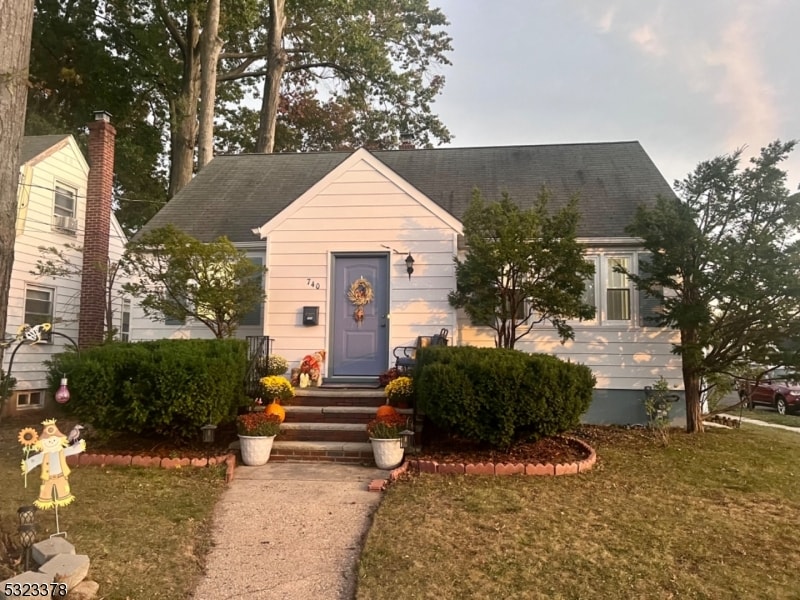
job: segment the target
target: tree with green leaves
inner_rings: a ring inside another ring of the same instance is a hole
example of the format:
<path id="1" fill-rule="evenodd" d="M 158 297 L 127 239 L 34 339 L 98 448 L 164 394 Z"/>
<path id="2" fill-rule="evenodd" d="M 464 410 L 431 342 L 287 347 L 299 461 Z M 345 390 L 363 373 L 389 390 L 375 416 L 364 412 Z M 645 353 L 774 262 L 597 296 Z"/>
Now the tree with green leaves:
<path id="1" fill-rule="evenodd" d="M 54 246 L 38 246 L 40 256 L 30 273 L 38 277 L 44 277 L 73 278 L 79 281 L 83 274 L 82 261 L 75 256 L 83 253 L 83 247 L 74 243 L 66 243 L 61 248 Z M 98 268 L 104 272 L 106 277 L 104 302 L 105 328 L 105 340 L 110 341 L 116 338 L 117 330 L 115 323 L 114 300 L 122 295 L 122 288 L 118 284 L 118 275 L 124 271 L 124 266 L 127 259 L 124 254 L 117 260 L 109 259 L 106 265 L 97 265 Z"/>
<path id="2" fill-rule="evenodd" d="M 105 31 L 109 24 L 97 0 L 36 0 L 31 58 L 26 135 L 72 134 L 86 154 L 88 140 L 86 126 L 95 110 L 106 110 L 111 114 L 117 134 L 114 190 L 116 215 L 128 234 L 134 232 L 152 217 L 166 201 L 167 176 L 162 157 L 163 149 L 162 130 L 166 125 L 166 117 L 159 105 L 160 89 L 157 71 L 144 64 L 139 65 L 112 48 L 112 42 L 119 33 Z"/>
<path id="3" fill-rule="evenodd" d="M 753 363 L 772 366 L 798 364 L 798 351 L 787 340 L 800 340 L 800 194 L 791 195 L 786 187 L 786 173 L 780 167 L 796 143 L 775 141 L 750 160 L 748 168 L 740 169 L 741 151 L 700 163 L 690 175 L 674 185 L 680 197 L 660 198 L 653 207 L 640 207 L 627 232 L 643 240 L 644 247 L 651 252 L 651 259 L 643 261 L 639 274 L 627 273 L 638 289 L 663 301 L 660 324 L 674 327 L 680 331 L 680 340 L 673 351 L 681 356 L 688 432 L 703 431 L 701 400 L 718 374 L 734 375 Z"/>
<path id="4" fill-rule="evenodd" d="M 449 294 L 450 305 L 463 308 L 474 325 L 489 326 L 495 333 L 496 347 L 512 348 L 539 323 L 549 323 L 556 329 L 561 340 L 574 339 L 574 331 L 568 321 L 592 319 L 596 308 L 583 300 L 586 280 L 594 275 L 594 265 L 585 260 L 582 247 L 577 241 L 577 227 L 580 217 L 577 197 L 572 198 L 566 206 L 550 215 L 548 209 L 549 193 L 543 188 L 535 205 L 527 210 L 520 209 L 506 193 L 500 201 L 486 204 L 478 190 L 474 191 L 472 201 L 463 219 L 464 234 L 467 250 L 465 260 L 456 259 L 457 289 Z"/>
<path id="5" fill-rule="evenodd" d="M 234 337 L 240 319 L 265 299 L 261 277 L 265 269 L 255 264 L 226 238 L 222 237 L 210 243 L 204 243 L 172 226 L 168 226 L 147 233 L 129 244 L 125 270 L 132 279 L 122 287 L 138 299 L 146 315 L 153 320 L 168 318 L 179 320 L 193 318 L 210 329 L 216 338 Z"/>
<path id="6" fill-rule="evenodd" d="M 343 0 L 56 0 L 37 0 L 32 99 L 36 111 L 29 123 L 29 133 L 51 133 L 78 130 L 99 104 L 114 115 L 118 136 L 120 219 L 128 233 L 138 228 L 166 198 L 174 196 L 213 155 L 215 146 L 226 151 L 273 151 L 322 150 L 347 146 L 396 147 L 399 132 L 409 130 L 421 145 L 450 141 L 450 134 L 430 107 L 445 85 L 440 69 L 447 64 L 452 41 L 445 31 L 447 20 L 439 9 L 429 7 L 428 0 L 372 0 L 366 3 Z M 247 97 L 260 99 L 260 109 L 242 105 Z M 159 156 L 163 142 L 168 146 L 168 161 Z M 163 190 L 165 163 L 169 170 L 167 192 Z M 161 196 L 153 193 L 150 183 L 161 183 Z M 138 183 L 133 173 L 147 174 Z"/>

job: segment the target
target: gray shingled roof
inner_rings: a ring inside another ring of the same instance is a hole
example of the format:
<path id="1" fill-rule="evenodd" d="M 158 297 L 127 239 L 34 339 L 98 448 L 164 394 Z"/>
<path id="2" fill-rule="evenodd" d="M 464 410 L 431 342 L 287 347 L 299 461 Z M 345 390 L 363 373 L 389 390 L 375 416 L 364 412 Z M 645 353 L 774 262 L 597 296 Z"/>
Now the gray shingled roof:
<path id="1" fill-rule="evenodd" d="M 616 142 L 530 146 L 419 149 L 415 150 L 377 151 L 372 154 L 392 170 L 458 219 L 462 218 L 476 186 L 487 200 L 499 199 L 501 193 L 507 190 L 513 200 L 524 207 L 531 206 L 543 184 L 551 191 L 551 208 L 558 209 L 576 192 L 580 195 L 580 209 L 583 214 L 578 235 L 588 237 L 617 237 L 626 235 L 624 230 L 639 203 L 653 203 L 657 195 L 673 195 L 672 190 L 638 142 Z M 224 234 L 235 242 L 256 241 L 251 230 L 264 224 L 348 157 L 347 152 L 219 156 L 212 161 L 144 227 L 143 232 L 170 223 L 205 242 Z"/>
<path id="2" fill-rule="evenodd" d="M 21 166 L 56 144 L 68 136 L 63 133 L 58 135 L 28 136 L 23 138 L 19 161 Z"/>

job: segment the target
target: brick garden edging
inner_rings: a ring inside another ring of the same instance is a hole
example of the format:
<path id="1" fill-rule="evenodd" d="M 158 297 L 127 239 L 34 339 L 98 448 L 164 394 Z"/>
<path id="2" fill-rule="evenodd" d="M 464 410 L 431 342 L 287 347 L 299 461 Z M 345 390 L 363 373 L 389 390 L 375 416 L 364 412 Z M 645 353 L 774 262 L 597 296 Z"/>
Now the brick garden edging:
<path id="1" fill-rule="evenodd" d="M 207 458 L 190 458 L 186 457 L 176 458 L 142 455 L 134 455 L 96 454 L 83 453 L 66 457 L 67 464 L 72 467 L 81 466 L 123 466 L 156 467 L 170 469 L 188 467 L 202 467 L 226 464 L 226 483 L 232 481 L 236 464 L 236 457 L 234 452 Z"/>
<path id="2" fill-rule="evenodd" d="M 369 491 L 384 491 L 389 484 L 394 482 L 410 470 L 420 473 L 440 474 L 477 475 L 512 475 L 516 474 L 536 476 L 556 476 L 582 473 L 591 470 L 596 463 L 597 457 L 595 449 L 587 443 L 577 438 L 564 436 L 567 439 L 578 444 L 589 453 L 588 457 L 579 461 L 568 463 L 465 463 L 440 463 L 436 461 L 412 459 L 405 460 L 401 466 L 391 471 L 388 479 L 374 479 L 368 486 Z"/>

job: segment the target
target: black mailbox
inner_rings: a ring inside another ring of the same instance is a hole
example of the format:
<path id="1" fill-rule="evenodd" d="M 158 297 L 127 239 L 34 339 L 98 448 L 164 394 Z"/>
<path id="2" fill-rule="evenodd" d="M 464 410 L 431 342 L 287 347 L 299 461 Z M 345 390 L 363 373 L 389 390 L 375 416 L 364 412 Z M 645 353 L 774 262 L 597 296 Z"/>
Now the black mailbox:
<path id="1" fill-rule="evenodd" d="M 308 326 L 314 326 L 318 325 L 319 315 L 319 306 L 303 306 L 303 325 Z"/>

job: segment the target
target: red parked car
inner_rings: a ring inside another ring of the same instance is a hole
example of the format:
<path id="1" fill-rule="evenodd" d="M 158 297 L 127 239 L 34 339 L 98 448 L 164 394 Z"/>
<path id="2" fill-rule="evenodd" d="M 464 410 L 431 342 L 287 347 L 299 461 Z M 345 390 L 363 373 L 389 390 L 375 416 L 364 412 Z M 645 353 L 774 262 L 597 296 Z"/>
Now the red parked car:
<path id="1" fill-rule="evenodd" d="M 745 382 L 739 390 L 740 399 L 747 400 L 747 407 L 751 409 L 756 405 L 762 405 L 774 407 L 778 413 L 782 415 L 793 412 L 800 411 L 800 378 L 796 372 L 783 368 L 778 368 L 768 373 L 758 382 L 753 381 Z"/>

